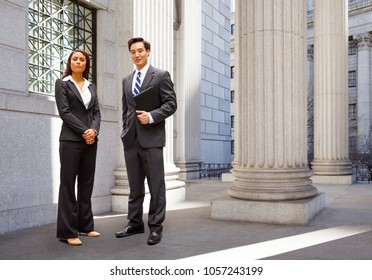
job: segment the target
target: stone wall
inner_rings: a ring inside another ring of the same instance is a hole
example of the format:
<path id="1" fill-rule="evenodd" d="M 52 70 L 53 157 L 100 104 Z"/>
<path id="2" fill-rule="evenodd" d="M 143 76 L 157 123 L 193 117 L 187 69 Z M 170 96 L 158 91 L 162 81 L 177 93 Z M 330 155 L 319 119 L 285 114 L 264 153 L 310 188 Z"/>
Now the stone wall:
<path id="1" fill-rule="evenodd" d="M 55 222 L 59 184 L 59 137 L 61 122 L 56 108 L 54 96 L 40 95 L 28 92 L 28 0 L 0 0 L 0 67 L 2 71 L 0 77 L 0 133 L 1 137 L 0 154 L 0 234 L 24 228 L 37 226 Z M 113 172 L 116 168 L 118 155 L 118 110 L 122 110 L 118 102 L 118 95 L 122 93 L 118 89 L 117 76 L 122 74 L 117 71 L 116 31 L 115 10 L 115 1 L 100 0 L 86 2 L 97 9 L 97 81 L 98 91 L 101 107 L 102 121 L 98 149 L 97 165 L 95 187 L 93 194 L 93 210 L 95 214 L 111 211 L 110 189 L 114 184 Z"/>

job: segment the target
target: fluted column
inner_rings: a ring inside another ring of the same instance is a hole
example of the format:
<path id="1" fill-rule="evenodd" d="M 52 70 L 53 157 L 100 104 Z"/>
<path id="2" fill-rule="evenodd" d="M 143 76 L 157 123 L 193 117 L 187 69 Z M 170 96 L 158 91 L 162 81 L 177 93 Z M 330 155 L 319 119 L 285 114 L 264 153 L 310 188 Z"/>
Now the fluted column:
<path id="1" fill-rule="evenodd" d="M 358 132 L 359 144 L 363 145 L 367 139 L 370 133 L 371 125 L 371 100 L 370 96 L 371 88 L 370 84 L 371 82 L 370 50 L 371 44 L 371 38 L 368 32 L 363 34 L 358 34 L 356 38 L 358 50 L 357 88 L 358 95 L 357 96 L 358 104 L 357 108 L 358 114 Z M 364 149 L 361 146 L 360 149 Z"/>
<path id="2" fill-rule="evenodd" d="M 217 200 L 212 203 L 213 217 L 227 219 L 291 224 L 296 223 L 306 224 L 323 206 L 323 200 L 311 183 L 311 174 L 307 160 L 307 138 L 306 51 L 306 0 L 241 0 L 236 2 L 236 13 L 235 62 L 236 74 L 234 87 L 236 95 L 235 104 L 236 126 L 235 135 L 236 149 L 233 173 L 235 180 L 228 193 L 234 198 L 223 202 Z M 302 210 L 297 209 L 297 205 L 302 205 Z"/>
<path id="3" fill-rule="evenodd" d="M 314 174 L 312 178 L 314 183 L 322 183 L 337 184 L 341 183 L 350 184 L 352 181 L 352 169 L 348 153 L 348 55 L 348 14 L 347 12 L 348 4 L 346 0 L 315 0 L 314 25 L 314 55 L 314 159 L 312 163 L 312 167 Z"/>
<path id="4" fill-rule="evenodd" d="M 237 9 L 239 25 L 238 34 L 236 41 L 236 54 L 241 61 L 238 65 L 235 89 L 237 97 L 236 117 L 237 121 L 236 138 L 236 164 L 233 169 L 233 174 L 236 178 L 234 185 L 229 192 L 231 196 L 244 199 L 263 200 L 279 200 L 307 198 L 315 195 L 318 191 L 312 186 L 309 178 L 311 174 L 307 162 L 306 85 L 306 42 L 305 1 L 292 0 L 278 1 L 252 1 L 238 1 Z"/>
<path id="5" fill-rule="evenodd" d="M 134 36 L 143 37 L 151 43 L 151 54 L 149 60 L 153 66 L 166 70 L 170 73 L 173 79 L 173 59 L 174 53 L 173 22 L 173 15 L 174 9 L 173 5 L 174 1 L 172 0 L 153 1 L 143 0 L 134 0 L 134 14 L 139 16 L 134 16 Z M 177 188 L 185 185 L 184 182 L 178 180 L 180 170 L 174 163 L 173 153 L 174 148 L 173 133 L 173 116 L 166 119 L 166 146 L 164 150 L 164 160 L 166 185 L 167 189 Z"/>
<path id="6" fill-rule="evenodd" d="M 200 95 L 201 73 L 201 0 L 189 0 L 187 1 L 181 1 L 179 23 L 179 28 L 176 32 L 176 78 L 175 83 L 178 100 L 178 107 L 176 115 L 176 130 L 177 134 L 176 149 L 176 162 L 178 167 L 180 167 L 182 179 L 194 179 L 199 178 L 200 148 Z"/>
<path id="7" fill-rule="evenodd" d="M 119 55 L 118 66 L 119 73 L 118 76 L 122 78 L 133 70 L 133 66 L 128 49 L 127 42 L 131 37 L 143 37 L 151 43 L 151 50 L 150 63 L 155 66 L 169 71 L 172 76 L 173 72 L 173 0 L 154 1 L 138 0 L 122 0 L 116 2 L 118 13 L 118 36 L 121 40 L 118 45 L 118 51 Z M 173 117 L 166 119 L 166 146 L 164 150 L 164 155 L 165 175 L 167 194 L 167 207 L 185 200 L 185 183 L 179 180 L 179 170 L 173 162 Z M 118 166 L 114 172 L 115 184 L 111 190 L 112 206 L 112 212 L 128 213 L 129 186 L 121 141 L 119 136 L 118 140 L 122 151 L 118 156 Z M 144 211 L 148 209 L 149 201 L 148 188 L 146 183 L 146 195 L 144 205 Z M 118 135 L 120 135 L 122 129 L 121 110 L 119 116 Z M 122 86 L 121 79 L 118 79 L 118 92 L 122 92 Z M 118 97 L 118 104 L 121 104 L 121 93 Z"/>

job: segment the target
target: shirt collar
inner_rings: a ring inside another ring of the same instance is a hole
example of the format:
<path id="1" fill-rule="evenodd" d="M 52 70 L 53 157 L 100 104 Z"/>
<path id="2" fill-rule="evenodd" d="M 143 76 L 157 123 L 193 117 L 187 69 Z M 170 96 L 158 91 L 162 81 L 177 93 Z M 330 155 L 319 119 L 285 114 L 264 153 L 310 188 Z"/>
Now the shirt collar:
<path id="1" fill-rule="evenodd" d="M 135 71 L 135 75 L 137 75 L 138 72 L 141 72 L 141 79 L 144 78 L 150 66 L 149 62 L 148 64 L 147 64 L 140 70 L 139 71 L 136 67 Z"/>
<path id="2" fill-rule="evenodd" d="M 86 88 L 88 88 L 91 83 L 91 81 L 90 83 L 87 79 L 83 78 L 84 80 L 83 92 Z M 71 81 L 75 84 L 77 83 L 73 80 L 71 75 L 69 75 L 65 77 L 64 76 L 63 81 Z"/>

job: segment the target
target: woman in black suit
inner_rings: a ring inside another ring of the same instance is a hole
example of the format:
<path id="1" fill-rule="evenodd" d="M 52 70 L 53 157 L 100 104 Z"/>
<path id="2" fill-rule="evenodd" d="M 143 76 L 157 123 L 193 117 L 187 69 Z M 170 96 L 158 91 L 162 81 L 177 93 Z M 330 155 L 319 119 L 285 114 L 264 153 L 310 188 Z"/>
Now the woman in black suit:
<path id="1" fill-rule="evenodd" d="M 101 234 L 93 230 L 94 226 L 91 202 L 94 180 L 97 149 L 97 136 L 99 131 L 101 118 L 98 99 L 95 85 L 89 82 L 88 78 L 90 66 L 90 60 L 88 54 L 83 50 L 74 50 L 69 56 L 64 74 L 62 79 L 57 79 L 55 85 L 55 94 L 56 102 L 59 114 L 63 122 L 59 139 L 60 143 L 60 161 L 61 165 L 57 223 L 57 238 L 65 241 L 71 246 L 83 244 L 78 235 L 86 235 L 92 237 L 97 237 Z M 77 199 L 75 195 L 75 184 L 77 178 Z"/>

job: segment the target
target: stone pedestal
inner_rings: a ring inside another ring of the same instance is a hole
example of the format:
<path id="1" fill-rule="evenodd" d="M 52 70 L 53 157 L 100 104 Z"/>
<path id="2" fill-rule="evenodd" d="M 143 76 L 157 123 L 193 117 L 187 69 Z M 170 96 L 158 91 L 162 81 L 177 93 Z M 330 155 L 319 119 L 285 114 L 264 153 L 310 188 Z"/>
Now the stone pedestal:
<path id="1" fill-rule="evenodd" d="M 212 207 L 214 210 L 211 215 L 212 219 L 225 220 L 231 220 L 243 222 L 252 222 L 263 223 L 280 224 L 305 225 L 309 223 L 313 217 L 321 211 L 325 206 L 325 193 L 318 193 L 316 196 L 308 199 L 280 201 L 254 201 L 240 200 L 229 197 L 226 197 L 212 200 Z"/>
<path id="2" fill-rule="evenodd" d="M 114 172 L 115 180 L 115 186 L 111 190 L 111 195 L 112 211 L 119 213 L 128 213 L 129 187 L 126 170 L 125 168 L 119 168 Z M 179 176 L 175 173 L 168 172 L 165 177 L 167 206 L 171 207 L 185 200 L 186 192 L 185 187 L 185 183 L 181 181 L 177 180 Z M 145 180 L 145 198 L 143 206 L 146 213 L 149 209 L 150 195 L 147 183 Z"/>
<path id="3" fill-rule="evenodd" d="M 233 182 L 235 179 L 233 175 L 232 176 L 232 172 L 227 172 L 229 173 L 223 173 L 221 177 L 221 181 L 226 182 Z"/>
<path id="4" fill-rule="evenodd" d="M 126 213 L 128 212 L 128 208 L 129 186 L 126 169 L 127 168 L 123 167 L 121 168 L 117 168 L 114 173 L 115 179 L 115 185 L 111 190 L 111 200 L 112 210 L 113 212 L 122 213 Z"/>

